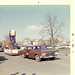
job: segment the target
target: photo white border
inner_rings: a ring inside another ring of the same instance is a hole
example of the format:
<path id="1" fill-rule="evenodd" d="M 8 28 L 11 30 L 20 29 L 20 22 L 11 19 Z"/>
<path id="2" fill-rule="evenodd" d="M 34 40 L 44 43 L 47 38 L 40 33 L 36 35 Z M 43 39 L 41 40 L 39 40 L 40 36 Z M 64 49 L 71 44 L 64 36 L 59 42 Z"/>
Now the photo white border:
<path id="1" fill-rule="evenodd" d="M 73 33 L 74 35 L 75 31 L 75 27 L 74 14 L 74 1 L 72 0 L 67 1 L 69 0 L 66 1 L 58 1 L 60 0 L 54 1 L 44 1 L 36 0 L 38 1 L 34 0 L 36 1 L 31 1 L 27 0 L 29 1 L 0 1 L 0 5 L 70 5 L 70 40 L 71 44 L 70 42 L 71 47 L 70 52 L 70 75 L 75 75 L 75 70 L 74 72 L 75 68 L 75 35 L 72 36 Z M 71 46 L 74 44 L 74 47 Z"/>

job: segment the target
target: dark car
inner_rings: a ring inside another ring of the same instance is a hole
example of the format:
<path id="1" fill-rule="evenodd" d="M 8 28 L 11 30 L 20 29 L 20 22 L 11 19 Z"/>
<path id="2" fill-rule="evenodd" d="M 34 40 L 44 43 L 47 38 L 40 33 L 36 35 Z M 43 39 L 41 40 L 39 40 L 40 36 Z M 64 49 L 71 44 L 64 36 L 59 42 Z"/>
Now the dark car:
<path id="1" fill-rule="evenodd" d="M 24 59 L 26 57 L 31 58 L 35 58 L 37 62 L 38 61 L 41 61 L 42 58 L 50 58 L 51 60 L 55 59 L 56 55 L 57 57 L 58 51 L 52 50 L 48 50 L 44 47 L 46 46 L 28 46 L 26 47 L 25 48 L 25 49 L 18 51 L 18 54 L 22 56 Z"/>
<path id="2" fill-rule="evenodd" d="M 0 47 L 0 51 L 3 52 L 4 52 L 4 48 L 2 47 Z"/>

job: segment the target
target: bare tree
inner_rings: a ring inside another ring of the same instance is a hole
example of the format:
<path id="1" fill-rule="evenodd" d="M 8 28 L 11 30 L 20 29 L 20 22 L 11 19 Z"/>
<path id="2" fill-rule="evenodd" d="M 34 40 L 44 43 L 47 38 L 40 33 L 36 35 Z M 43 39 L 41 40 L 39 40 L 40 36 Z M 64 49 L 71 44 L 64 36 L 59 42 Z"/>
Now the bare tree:
<path id="1" fill-rule="evenodd" d="M 54 43 L 53 42 L 55 38 L 59 37 L 63 37 L 61 33 L 61 31 L 63 27 L 62 26 L 64 25 L 64 21 L 62 20 L 60 21 L 56 16 L 52 17 L 50 15 L 46 15 L 45 17 L 45 21 L 41 24 L 43 24 L 43 27 L 42 32 L 44 36 L 49 36 L 52 47 L 53 48 Z"/>

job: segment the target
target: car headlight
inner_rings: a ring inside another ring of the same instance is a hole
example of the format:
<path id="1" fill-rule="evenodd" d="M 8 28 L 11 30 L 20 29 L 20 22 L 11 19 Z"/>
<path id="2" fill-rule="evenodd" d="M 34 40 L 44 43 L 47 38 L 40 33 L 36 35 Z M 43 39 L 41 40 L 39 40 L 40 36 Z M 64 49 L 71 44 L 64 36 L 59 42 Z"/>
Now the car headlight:
<path id="1" fill-rule="evenodd" d="M 58 52 L 55 52 L 55 54 L 58 54 Z"/>
<path id="2" fill-rule="evenodd" d="M 42 55 L 46 55 L 46 53 L 42 53 Z"/>

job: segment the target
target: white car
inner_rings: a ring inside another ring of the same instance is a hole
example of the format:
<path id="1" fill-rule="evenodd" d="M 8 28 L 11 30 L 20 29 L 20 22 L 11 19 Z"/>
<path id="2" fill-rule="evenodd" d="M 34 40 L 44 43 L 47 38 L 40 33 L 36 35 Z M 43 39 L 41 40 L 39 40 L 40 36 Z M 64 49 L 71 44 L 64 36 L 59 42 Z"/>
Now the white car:
<path id="1" fill-rule="evenodd" d="M 64 46 L 62 47 L 64 48 L 70 48 L 70 45 L 66 45 Z"/>
<path id="2" fill-rule="evenodd" d="M 62 46 L 56 46 L 55 49 L 62 49 Z"/>

